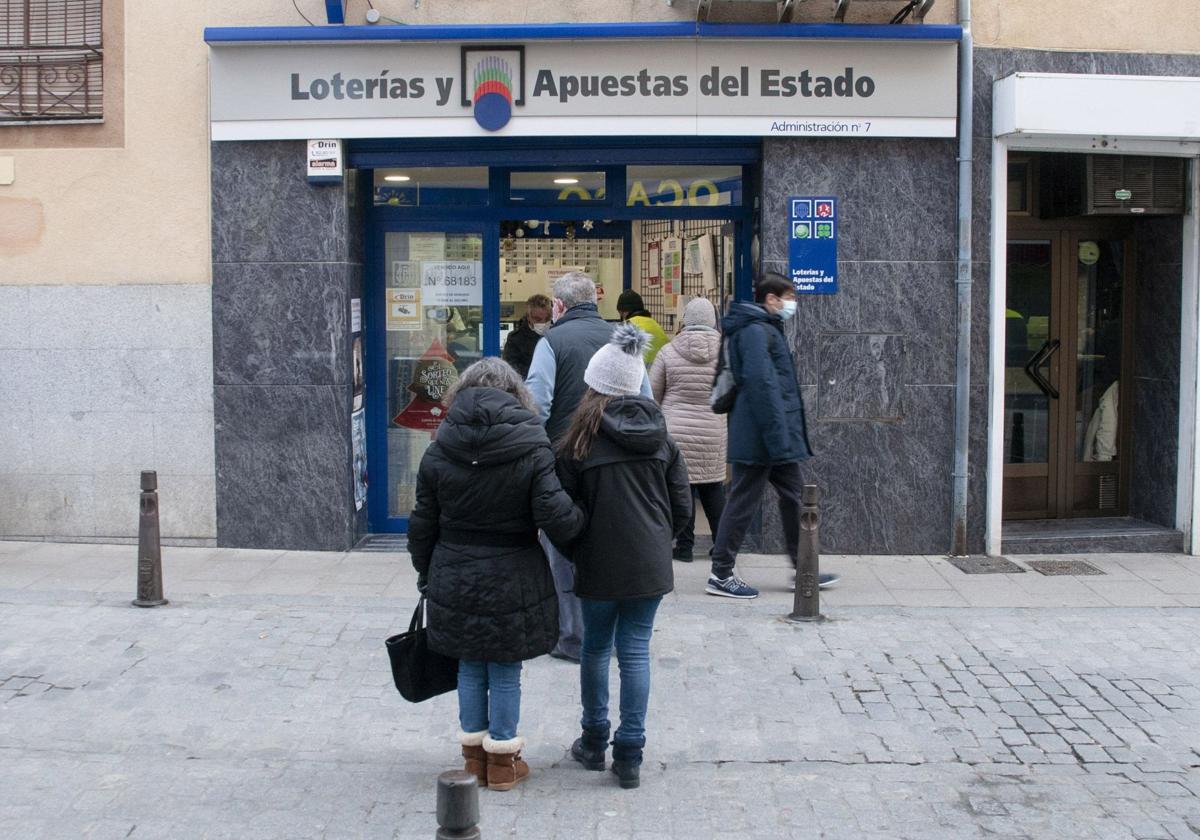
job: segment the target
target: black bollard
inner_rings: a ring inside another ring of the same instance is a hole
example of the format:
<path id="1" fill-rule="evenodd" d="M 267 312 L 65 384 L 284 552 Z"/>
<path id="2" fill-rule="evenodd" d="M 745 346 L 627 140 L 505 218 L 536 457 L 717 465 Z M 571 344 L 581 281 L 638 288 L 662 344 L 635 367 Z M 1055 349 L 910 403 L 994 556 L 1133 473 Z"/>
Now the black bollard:
<path id="1" fill-rule="evenodd" d="M 140 514 L 138 539 L 137 596 L 131 604 L 141 607 L 152 607 L 169 603 L 163 596 L 161 552 L 156 471 L 142 471 L 141 478 Z"/>
<path id="2" fill-rule="evenodd" d="M 803 486 L 800 516 L 800 528 L 793 610 L 788 619 L 792 621 L 821 621 L 819 587 L 819 526 L 820 522 L 819 499 L 819 490 L 816 485 L 808 484 Z"/>
<path id="3" fill-rule="evenodd" d="M 479 840 L 481 835 L 478 825 L 479 817 L 478 784 L 476 775 L 459 770 L 443 772 L 437 779 L 437 820 L 439 827 L 435 835 L 435 840 Z"/>

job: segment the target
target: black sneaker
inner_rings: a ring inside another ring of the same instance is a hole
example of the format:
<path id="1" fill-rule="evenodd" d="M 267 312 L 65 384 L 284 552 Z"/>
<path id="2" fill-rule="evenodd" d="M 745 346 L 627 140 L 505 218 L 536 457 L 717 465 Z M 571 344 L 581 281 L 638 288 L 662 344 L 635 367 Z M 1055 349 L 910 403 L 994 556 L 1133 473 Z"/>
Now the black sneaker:
<path id="1" fill-rule="evenodd" d="M 679 549 L 681 548 L 676 548 L 673 552 L 673 560 L 690 563 L 694 560 L 693 552 L 691 548 Z"/>
<path id="2" fill-rule="evenodd" d="M 731 575 L 723 580 L 710 573 L 706 587 L 706 593 L 713 595 L 738 599 L 752 599 L 758 597 L 759 591 L 747 584 L 735 575 Z"/>

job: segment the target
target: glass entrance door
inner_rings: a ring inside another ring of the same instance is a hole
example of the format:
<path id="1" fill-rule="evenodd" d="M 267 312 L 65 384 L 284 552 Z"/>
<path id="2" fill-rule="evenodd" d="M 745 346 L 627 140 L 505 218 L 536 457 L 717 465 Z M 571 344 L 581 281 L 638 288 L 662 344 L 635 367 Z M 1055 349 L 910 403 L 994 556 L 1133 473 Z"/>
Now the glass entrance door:
<path id="1" fill-rule="evenodd" d="M 1129 380 L 1131 253 L 1128 238 L 1122 230 L 1098 224 L 1034 230 L 1008 241 L 1006 321 L 1003 508 L 1006 519 L 1022 519 L 1122 515 L 1127 511 L 1129 424 L 1121 409 Z"/>
<path id="2" fill-rule="evenodd" d="M 424 227 L 408 225 L 379 231 L 377 236 L 385 283 L 377 291 L 384 298 L 369 310 L 383 315 L 368 327 L 370 357 L 386 362 L 375 367 L 369 390 L 383 397 L 367 399 L 374 429 L 386 429 L 384 440 L 369 439 L 370 515 L 374 531 L 403 531 L 415 502 L 416 477 L 420 461 L 446 411 L 445 395 L 463 369 L 484 355 L 496 355 L 498 344 L 498 322 L 495 311 L 495 269 L 488 270 L 484 229 L 443 224 Z"/>

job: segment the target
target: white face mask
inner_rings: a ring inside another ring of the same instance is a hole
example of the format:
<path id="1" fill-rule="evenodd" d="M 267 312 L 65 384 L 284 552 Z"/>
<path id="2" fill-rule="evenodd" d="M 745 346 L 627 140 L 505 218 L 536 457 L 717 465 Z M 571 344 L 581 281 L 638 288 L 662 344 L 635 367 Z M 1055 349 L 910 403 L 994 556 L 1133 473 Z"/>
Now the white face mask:
<path id="1" fill-rule="evenodd" d="M 537 323 L 531 324 L 531 327 L 534 332 L 540 336 L 546 335 L 550 326 L 549 322 L 544 322 L 542 323 Z"/>
<path id="2" fill-rule="evenodd" d="M 785 300 L 781 302 L 783 307 L 778 313 L 783 320 L 787 321 L 796 313 L 797 303 L 794 299 L 792 300 Z"/>

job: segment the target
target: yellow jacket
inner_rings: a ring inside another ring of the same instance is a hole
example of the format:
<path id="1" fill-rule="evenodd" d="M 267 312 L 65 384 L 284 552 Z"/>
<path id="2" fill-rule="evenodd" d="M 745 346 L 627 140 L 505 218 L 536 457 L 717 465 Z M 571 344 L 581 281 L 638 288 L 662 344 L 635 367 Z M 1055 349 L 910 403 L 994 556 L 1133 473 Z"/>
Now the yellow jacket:
<path id="1" fill-rule="evenodd" d="M 648 368 L 652 364 L 660 349 L 669 343 L 670 339 L 654 319 L 648 315 L 637 315 L 627 318 L 628 322 L 633 324 L 651 336 L 651 340 L 644 357 L 645 364 Z"/>

